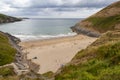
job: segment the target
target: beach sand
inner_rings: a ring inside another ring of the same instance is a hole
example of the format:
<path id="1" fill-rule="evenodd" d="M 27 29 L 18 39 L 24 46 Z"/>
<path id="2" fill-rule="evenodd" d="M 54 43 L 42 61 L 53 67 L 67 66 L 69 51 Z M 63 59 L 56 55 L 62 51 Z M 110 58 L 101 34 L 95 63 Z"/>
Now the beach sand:
<path id="1" fill-rule="evenodd" d="M 32 60 L 35 63 L 40 65 L 40 69 L 38 73 L 42 74 L 49 71 L 55 72 L 62 66 L 71 61 L 71 59 L 75 56 L 77 52 L 85 48 L 89 45 L 98 38 L 94 38 L 82 35 L 77 35 L 75 36 L 65 37 L 52 39 L 44 40 L 39 40 L 31 41 L 21 42 L 20 44 L 24 49 L 25 52 L 28 52 L 27 57 L 27 58 Z"/>

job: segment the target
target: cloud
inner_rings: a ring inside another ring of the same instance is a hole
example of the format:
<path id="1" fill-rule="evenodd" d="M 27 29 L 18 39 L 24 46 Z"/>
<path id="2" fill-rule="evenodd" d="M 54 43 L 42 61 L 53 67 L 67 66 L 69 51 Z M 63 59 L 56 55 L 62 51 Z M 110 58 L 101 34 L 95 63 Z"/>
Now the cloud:
<path id="1" fill-rule="evenodd" d="M 11 0 L 13 1 L 9 0 L 0 0 L 0 7 L 1 5 L 0 13 L 4 13 L 12 16 L 19 16 L 36 17 L 52 17 L 50 18 L 57 17 L 85 17 L 89 16 L 94 13 L 106 6 L 112 3 L 112 2 L 119 1 L 117 0 L 91 0 L 93 1 L 87 0 Z"/>

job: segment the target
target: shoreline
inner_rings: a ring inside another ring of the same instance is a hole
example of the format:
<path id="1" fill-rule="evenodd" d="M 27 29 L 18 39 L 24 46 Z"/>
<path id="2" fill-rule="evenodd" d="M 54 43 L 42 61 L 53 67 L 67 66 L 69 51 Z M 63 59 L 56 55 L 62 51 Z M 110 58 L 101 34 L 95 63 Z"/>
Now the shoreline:
<path id="1" fill-rule="evenodd" d="M 53 44 L 57 43 L 55 44 L 63 42 L 63 38 L 65 42 L 67 41 L 74 40 L 78 39 L 78 36 L 84 36 L 86 35 L 81 35 L 77 34 L 75 35 L 67 36 L 57 37 L 45 39 L 39 39 L 29 40 L 25 40 L 21 41 L 20 46 L 22 42 L 22 45 L 24 43 L 25 44 L 34 43 L 36 47 L 36 44 L 35 43 L 41 42 L 41 45 L 37 45 L 40 46 Z M 30 47 L 29 44 L 28 47 Z M 54 43 L 54 41 L 55 41 L 55 42 Z"/>
<path id="2" fill-rule="evenodd" d="M 77 35 L 77 33 L 72 32 L 65 34 L 51 35 L 15 35 L 14 33 L 14 36 L 20 39 L 21 39 L 22 42 L 34 41 L 41 40 L 47 40 L 51 39 L 60 38 L 69 37 Z M 30 36 L 27 38 L 25 37 Z M 21 36 L 22 36 L 22 37 L 21 38 Z"/>
<path id="3" fill-rule="evenodd" d="M 71 61 L 71 59 L 75 56 L 77 52 L 83 49 L 84 49 L 98 38 L 89 37 L 84 35 L 74 35 L 76 36 L 71 36 L 56 38 L 49 39 L 43 40 L 35 40 L 22 42 L 18 45 L 22 46 L 23 50 L 23 51 L 28 53 L 27 55 L 27 59 L 32 61 L 34 63 L 40 66 L 40 68 L 38 72 L 38 73 L 42 74 L 46 72 L 51 71 L 55 73 L 60 67 L 66 64 Z"/>

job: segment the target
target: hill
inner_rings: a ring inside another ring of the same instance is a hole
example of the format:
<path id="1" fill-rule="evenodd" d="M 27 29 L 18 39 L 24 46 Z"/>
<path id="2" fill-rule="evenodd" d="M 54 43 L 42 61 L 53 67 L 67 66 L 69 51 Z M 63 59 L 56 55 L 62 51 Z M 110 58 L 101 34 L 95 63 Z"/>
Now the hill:
<path id="1" fill-rule="evenodd" d="M 79 52 L 78 52 L 71 62 L 67 65 L 60 70 L 62 71 L 55 76 L 55 80 L 120 80 L 120 69 L 119 71 L 120 67 L 120 31 L 110 31 L 112 32 L 108 32 L 104 34 L 96 41 L 86 48 L 86 49 Z"/>
<path id="2" fill-rule="evenodd" d="M 22 21 L 21 20 L 20 18 L 17 18 L 9 16 L 2 14 L 0 14 L 0 23 L 6 23 L 18 21 Z"/>
<path id="3" fill-rule="evenodd" d="M 106 32 L 106 31 L 115 30 L 120 30 L 120 1 L 119 1 L 117 2 L 116 2 L 108 6 L 95 14 L 82 21 L 78 23 L 74 26 L 73 25 L 72 30 L 78 33 L 82 33 L 87 35 L 90 36 L 97 37 L 101 35 L 99 34 Z"/>
<path id="4" fill-rule="evenodd" d="M 4 34 L 1 32 L 0 33 L 0 66 L 7 64 L 8 64 L 14 61 L 15 54 L 17 53 L 16 49 L 13 48 L 9 41 L 8 37 Z"/>
<path id="5" fill-rule="evenodd" d="M 78 23 L 74 26 L 71 29 L 79 34 L 83 34 L 94 37 L 99 37 L 98 39 L 85 49 L 78 52 L 74 58 L 73 57 L 72 61 L 60 69 L 58 71 L 55 75 L 55 80 L 120 80 L 120 42 L 120 1 L 119 1 L 110 5 L 99 12 Z"/>
<path id="6" fill-rule="evenodd" d="M 21 78 L 22 78 L 26 80 L 68 80 L 120 80 L 120 38 L 120 5 L 120 1 L 114 3 L 109 6 L 105 8 L 99 12 L 93 15 L 79 23 L 77 23 L 73 28 L 72 26 L 72 30 L 78 33 L 82 33 L 86 35 L 96 37 L 100 36 L 98 39 L 85 49 L 82 50 L 78 52 L 72 60 L 71 62 L 64 66 L 60 69 L 55 74 L 51 72 L 44 74 L 42 76 L 35 73 L 31 72 L 27 74 L 19 76 L 16 76 L 14 72 L 12 67 L 10 67 L 0 68 L 0 77 L 1 75 L 0 80 L 18 80 Z M 0 46 L 1 44 L 4 45 L 0 47 L 0 51 L 2 51 L 2 53 L 0 53 L 0 58 L 3 54 L 3 60 L 1 57 L 0 59 L 2 62 L 0 64 L 3 65 L 11 62 L 14 60 L 14 56 L 16 52 L 16 51 L 11 45 L 9 42 L 9 39 L 4 34 L 0 33 Z M 11 54 L 13 55 L 9 56 L 7 60 L 6 59 L 7 56 L 9 55 Z M 36 79 L 32 78 L 35 77 Z M 50 79 L 47 78 L 52 78 Z M 5 51 L 5 55 L 4 53 Z M 10 61 L 9 59 L 10 57 Z"/>

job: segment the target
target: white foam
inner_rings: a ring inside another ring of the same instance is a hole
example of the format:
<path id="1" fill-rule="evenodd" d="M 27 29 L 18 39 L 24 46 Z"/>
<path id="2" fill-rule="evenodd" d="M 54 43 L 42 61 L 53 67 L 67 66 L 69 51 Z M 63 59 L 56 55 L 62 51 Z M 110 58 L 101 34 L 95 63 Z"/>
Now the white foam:
<path id="1" fill-rule="evenodd" d="M 55 38 L 62 37 L 73 36 L 77 34 L 75 33 L 67 33 L 69 34 L 65 34 L 51 35 L 21 35 L 23 34 L 18 35 L 14 35 L 14 36 L 19 38 L 23 41 L 33 40 L 46 39 Z"/>

